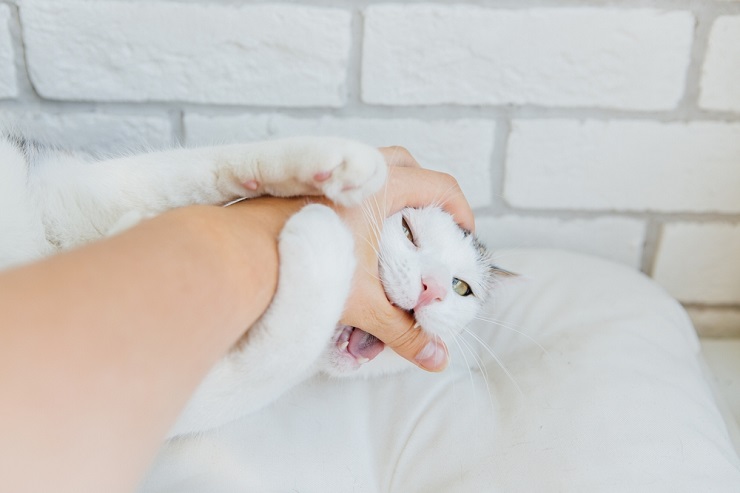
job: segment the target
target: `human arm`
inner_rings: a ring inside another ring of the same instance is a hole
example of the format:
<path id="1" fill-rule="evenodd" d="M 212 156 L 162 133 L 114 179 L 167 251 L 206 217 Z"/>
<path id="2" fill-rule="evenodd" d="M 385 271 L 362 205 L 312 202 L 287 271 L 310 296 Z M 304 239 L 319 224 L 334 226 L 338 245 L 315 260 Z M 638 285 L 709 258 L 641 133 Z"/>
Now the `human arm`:
<path id="1" fill-rule="evenodd" d="M 265 310 L 276 287 L 278 258 L 275 241 L 283 220 L 257 201 L 248 208 L 191 207 L 166 213 L 117 236 L 45 260 L 0 274 L 0 417 L 0 476 L 7 491 L 131 491 L 154 455 L 164 435 L 205 373 Z"/>

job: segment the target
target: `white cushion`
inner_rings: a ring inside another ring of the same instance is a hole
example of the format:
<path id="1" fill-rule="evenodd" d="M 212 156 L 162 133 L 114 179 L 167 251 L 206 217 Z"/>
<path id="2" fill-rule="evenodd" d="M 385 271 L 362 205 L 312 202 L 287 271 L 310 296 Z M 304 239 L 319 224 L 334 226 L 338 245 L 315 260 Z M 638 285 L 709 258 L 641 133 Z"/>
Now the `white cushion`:
<path id="1" fill-rule="evenodd" d="M 480 322 L 473 330 L 493 350 L 491 354 L 469 335 L 461 345 L 475 347 L 482 368 L 469 371 L 460 352 L 453 352 L 453 366 L 441 374 L 429 374 L 415 369 L 391 378 L 364 381 L 315 379 L 295 389 L 268 408 L 214 432 L 166 444 L 142 489 L 146 491 L 457 492 L 740 492 L 740 463 L 702 370 L 698 340 L 683 309 L 652 281 L 628 268 L 591 257 L 547 250 L 500 251 L 498 264 L 525 276 L 502 287 L 488 316 L 501 324 Z"/>

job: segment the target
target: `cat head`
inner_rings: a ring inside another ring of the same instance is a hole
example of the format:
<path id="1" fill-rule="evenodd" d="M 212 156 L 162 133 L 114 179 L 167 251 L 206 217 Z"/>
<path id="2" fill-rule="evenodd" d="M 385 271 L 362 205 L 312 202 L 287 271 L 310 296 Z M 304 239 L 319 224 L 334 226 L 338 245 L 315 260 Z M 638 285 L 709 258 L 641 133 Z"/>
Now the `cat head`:
<path id="1" fill-rule="evenodd" d="M 451 336 L 461 332 L 480 312 L 498 275 L 508 273 L 493 266 L 491 253 L 474 235 L 460 228 L 449 214 L 435 206 L 417 209 L 408 208 L 384 220 L 379 247 L 379 275 L 387 297 L 394 305 L 411 313 L 422 328 L 430 334 L 449 341 Z M 338 376 L 386 374 L 408 368 L 410 364 L 371 335 L 350 327 L 340 327 L 326 355 L 323 372 Z"/>

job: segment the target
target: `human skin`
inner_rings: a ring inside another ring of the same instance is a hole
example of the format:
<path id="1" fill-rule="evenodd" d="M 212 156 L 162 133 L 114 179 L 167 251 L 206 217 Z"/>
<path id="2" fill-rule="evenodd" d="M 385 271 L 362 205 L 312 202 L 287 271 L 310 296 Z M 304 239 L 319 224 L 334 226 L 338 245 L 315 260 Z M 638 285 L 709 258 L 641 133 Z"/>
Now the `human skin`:
<path id="1" fill-rule="evenodd" d="M 208 370 L 266 309 L 276 289 L 278 264 L 277 237 L 286 219 L 306 203 L 306 199 L 263 198 L 228 207 L 196 206 L 169 211 L 121 234 L 0 274 L 0 476 L 7 491 L 132 491 L 184 404 Z M 411 361 L 431 341 L 423 331 L 412 329 L 411 317 L 389 304 L 377 279 L 368 274 L 378 265 L 367 242 L 369 228 L 357 209 L 337 209 L 353 230 L 360 259 L 353 290 L 343 320 L 373 333 Z M 440 198 L 454 182 L 449 177 L 411 167 L 393 169 L 387 190 L 376 196 L 389 214 L 405 206 L 423 205 Z M 466 227 L 472 228 L 472 215 L 457 197 L 447 204 Z M 434 366 L 416 363 L 433 371 L 443 368 L 447 359 L 433 359 Z"/>

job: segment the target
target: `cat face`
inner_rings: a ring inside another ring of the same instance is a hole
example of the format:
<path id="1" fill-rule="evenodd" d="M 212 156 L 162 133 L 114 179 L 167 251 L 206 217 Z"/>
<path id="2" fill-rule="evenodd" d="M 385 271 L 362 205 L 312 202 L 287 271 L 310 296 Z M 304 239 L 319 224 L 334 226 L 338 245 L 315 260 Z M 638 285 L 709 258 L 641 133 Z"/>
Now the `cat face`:
<path id="1" fill-rule="evenodd" d="M 489 251 L 472 235 L 462 230 L 447 213 L 436 207 L 417 209 L 408 208 L 384 220 L 379 248 L 379 274 L 388 299 L 396 306 L 412 313 L 417 322 L 429 333 L 443 338 L 460 332 L 478 315 L 493 283 L 494 272 Z M 348 327 L 340 327 L 328 351 L 323 371 L 333 375 L 374 375 L 392 372 L 408 367 L 409 363 L 388 349 L 370 334 Z"/>

